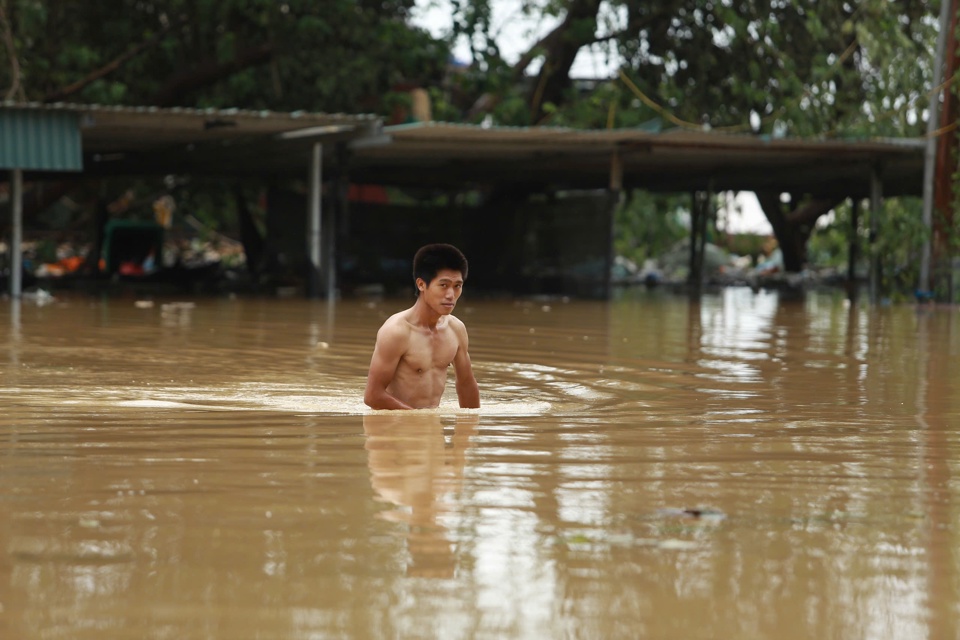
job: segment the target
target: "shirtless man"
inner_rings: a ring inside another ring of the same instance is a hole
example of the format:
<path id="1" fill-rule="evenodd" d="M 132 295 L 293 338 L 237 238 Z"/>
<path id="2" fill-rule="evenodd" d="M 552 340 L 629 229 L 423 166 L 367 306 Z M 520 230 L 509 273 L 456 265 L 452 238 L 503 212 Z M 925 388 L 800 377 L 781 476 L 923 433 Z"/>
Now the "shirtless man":
<path id="1" fill-rule="evenodd" d="M 373 409 L 414 409 L 438 407 L 445 387 L 448 369 L 452 364 L 456 378 L 456 391 L 461 408 L 478 408 L 480 404 L 478 385 L 474 376 L 468 351 L 468 337 L 465 324 L 451 314 L 461 294 L 468 268 L 466 259 L 458 249 L 449 244 L 431 244 L 420 248 L 414 258 L 413 271 L 418 297 L 413 306 L 388 318 L 378 332 L 364 395 L 364 402 Z"/>

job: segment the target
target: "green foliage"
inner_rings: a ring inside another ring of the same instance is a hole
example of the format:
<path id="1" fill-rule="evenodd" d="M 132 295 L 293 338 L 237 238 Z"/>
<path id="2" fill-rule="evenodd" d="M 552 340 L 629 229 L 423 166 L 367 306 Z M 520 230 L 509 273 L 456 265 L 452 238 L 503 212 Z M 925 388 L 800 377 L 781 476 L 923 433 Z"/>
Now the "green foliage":
<path id="1" fill-rule="evenodd" d="M 65 87 L 113 63 L 117 68 L 66 97 L 70 101 L 339 112 L 385 112 L 379 98 L 396 85 L 439 86 L 445 71 L 449 48 L 406 22 L 413 0 L 331 0 L 320 3 L 308 0 L 169 0 L 163 3 L 140 0 L 91 0 L 81 3 L 56 0 L 7 0 L 8 14 L 14 33 L 26 99 L 42 101 L 57 94 Z M 4 50 L 0 55 L 0 87 L 11 84 L 10 67 Z"/>
<path id="2" fill-rule="evenodd" d="M 494 118 L 498 124 L 509 126 L 528 126 L 532 124 L 529 109 L 526 100 L 521 96 L 515 95 L 509 95 L 500 101 L 493 111 Z"/>
<path id="3" fill-rule="evenodd" d="M 598 28 L 612 33 L 607 42 L 625 62 L 624 71 L 645 100 L 617 79 L 592 83 L 570 82 L 543 105 L 544 122 L 530 114 L 530 99 L 538 89 L 501 56 L 491 0 L 453 0 L 453 28 L 448 40 L 436 40 L 406 21 L 415 0 L 166 0 L 91 0 L 82 4 L 52 0 L 7 0 L 28 99 L 41 100 L 141 46 L 137 53 L 69 99 L 94 102 L 390 113 L 382 97 L 397 86 L 428 86 L 441 114 L 448 119 L 478 121 L 489 112 L 500 125 L 548 124 L 578 127 L 633 126 L 663 115 L 646 103 L 652 100 L 678 121 L 757 132 L 803 135 L 917 134 L 931 76 L 928 61 L 936 31 L 933 0 L 784 2 L 750 0 L 734 3 L 673 0 L 651 3 L 644 0 L 524 0 L 515 7 L 519 14 L 559 20 L 576 8 L 581 18 L 563 23 L 561 41 L 583 48 L 594 44 Z M 469 39 L 473 65 L 463 73 L 447 73 L 450 44 L 461 35 Z M 545 45 L 534 58 L 552 68 L 557 51 Z M 0 59 L 0 84 L 10 82 L 9 66 Z M 486 93 L 492 108 L 477 111 L 473 105 Z"/>
<path id="4" fill-rule="evenodd" d="M 844 269 L 848 266 L 850 241 L 855 238 L 860 248 L 856 271 L 862 277 L 869 272 L 871 257 L 876 256 L 880 277 L 881 294 L 895 301 L 911 300 L 917 285 L 922 250 L 930 235 L 922 221 L 922 202 L 920 198 L 904 197 L 885 200 L 876 221 L 876 240 L 872 248 L 869 241 L 871 224 L 868 202 L 862 202 L 860 220 L 856 233 L 852 228 L 852 210 L 848 201 L 835 208 L 835 214 L 829 223 L 820 225 L 809 244 L 810 265 L 815 268 L 830 267 Z"/>
<path id="5" fill-rule="evenodd" d="M 716 244 L 732 254 L 738 256 L 747 256 L 751 257 L 754 263 L 758 262 L 766 253 L 769 241 L 768 236 L 754 233 L 739 233 L 735 234 L 717 234 L 717 239 Z"/>
<path id="6" fill-rule="evenodd" d="M 918 281 L 922 248 L 929 239 L 929 234 L 922 221 L 922 201 L 918 198 L 900 198 L 885 201 L 878 223 L 878 233 L 874 251 L 879 259 L 881 278 L 881 290 L 892 299 L 899 300 L 911 297 Z"/>
<path id="7" fill-rule="evenodd" d="M 919 275 L 919 258 L 924 244 L 928 239 L 928 233 L 922 222 L 922 202 L 920 198 L 905 198 L 886 199 L 876 220 L 876 241 L 871 248 L 869 240 L 871 224 L 868 202 L 862 203 L 860 219 L 855 237 L 860 249 L 856 271 L 862 277 L 867 273 L 872 256 L 876 256 L 880 275 L 880 287 L 882 295 L 897 301 L 912 299 Z M 836 208 L 834 217 L 826 224 L 822 224 L 811 238 L 809 246 L 810 265 L 815 268 L 830 267 L 846 270 L 849 258 L 849 245 L 854 236 L 851 206 L 846 202 Z"/>
<path id="8" fill-rule="evenodd" d="M 808 244 L 808 264 L 812 269 L 828 268 L 843 269 L 848 265 L 849 247 L 853 233 L 851 226 L 851 213 L 850 206 L 845 203 L 834 209 L 834 215 L 825 223 L 821 221 L 812 235 Z M 863 239 L 857 238 L 862 243 Z"/>
<path id="9" fill-rule="evenodd" d="M 459 116 L 459 112 L 456 106 L 451 102 L 447 93 L 442 88 L 435 86 L 431 86 L 428 90 L 428 94 L 430 98 L 433 118 L 438 121 L 456 121 Z"/>
<path id="10" fill-rule="evenodd" d="M 201 223 L 204 228 L 239 238 L 237 209 L 235 197 L 231 192 L 218 188 L 219 184 L 211 184 L 207 181 L 201 180 L 192 180 L 181 185 L 172 192 L 177 205 L 179 216 L 191 216 Z"/>
<path id="11" fill-rule="evenodd" d="M 555 33 L 565 42 L 594 47 L 598 35 L 610 34 L 603 42 L 613 47 L 624 62 L 623 71 L 644 96 L 633 96 L 626 84 L 618 82 L 587 84 L 568 81 L 564 99 L 550 98 L 545 123 L 585 127 L 606 126 L 610 121 L 609 83 L 627 95 L 616 103 L 614 126 L 629 126 L 630 100 L 638 97 L 661 105 L 675 123 L 768 134 L 808 136 L 916 135 L 923 129 L 920 120 L 931 78 L 930 61 L 936 34 L 936 0 L 862 0 L 854 4 L 843 0 L 823 0 L 816 3 L 749 0 L 734 3 L 668 0 L 652 3 L 645 0 L 527 0 L 519 5 L 523 14 L 559 19 L 575 11 L 581 18 L 560 24 Z M 533 78 L 524 81 L 501 59 L 491 0 L 455 0 L 453 37 L 466 36 L 471 44 L 472 61 L 482 75 L 470 77 L 462 86 L 467 95 L 493 94 L 503 106 L 493 113 L 497 124 L 531 124 L 531 116 L 518 107 L 515 99 L 525 101 L 528 109 L 541 87 Z M 557 57 L 565 54 L 545 43 L 532 58 L 542 67 L 566 69 Z M 643 121 L 660 114 L 644 105 L 635 120 Z M 592 10 L 593 20 L 581 17 Z M 464 113 L 469 103 L 459 102 Z"/>
<path id="12" fill-rule="evenodd" d="M 667 196 L 640 191 L 631 191 L 615 212 L 615 223 L 617 231 L 614 241 L 614 249 L 617 255 L 624 256 L 641 265 L 645 259 L 657 257 L 673 246 L 676 242 L 688 235 L 688 231 L 682 219 L 681 212 L 684 211 L 680 196 Z"/>

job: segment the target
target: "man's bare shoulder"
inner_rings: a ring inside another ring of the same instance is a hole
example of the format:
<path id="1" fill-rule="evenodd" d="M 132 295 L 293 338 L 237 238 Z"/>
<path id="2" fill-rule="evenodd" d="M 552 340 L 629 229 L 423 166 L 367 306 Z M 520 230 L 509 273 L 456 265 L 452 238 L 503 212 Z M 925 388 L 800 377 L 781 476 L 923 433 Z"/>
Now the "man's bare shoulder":
<path id="1" fill-rule="evenodd" d="M 459 328 L 465 328 L 465 324 L 457 317 L 451 314 L 451 315 L 447 316 L 448 320 L 450 321 L 452 326 Z"/>
<path id="2" fill-rule="evenodd" d="M 409 310 L 405 310 L 396 313 L 387 318 L 381 326 L 378 332 L 378 338 L 401 338 L 410 334 L 411 326 L 409 319 Z"/>
<path id="3" fill-rule="evenodd" d="M 449 326 L 458 337 L 462 338 L 466 336 L 467 332 L 465 324 L 458 318 L 452 315 L 448 315 L 447 320 Z"/>

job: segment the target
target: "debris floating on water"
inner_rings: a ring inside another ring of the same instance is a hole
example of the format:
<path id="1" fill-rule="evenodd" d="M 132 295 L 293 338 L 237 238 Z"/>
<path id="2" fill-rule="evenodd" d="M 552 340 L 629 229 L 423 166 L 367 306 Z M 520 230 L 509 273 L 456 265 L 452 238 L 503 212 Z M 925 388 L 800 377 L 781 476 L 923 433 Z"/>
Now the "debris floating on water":
<path id="1" fill-rule="evenodd" d="M 726 514 L 717 509 L 708 507 L 698 507 L 694 508 L 664 508 L 656 510 L 658 515 L 664 517 L 686 517 L 711 521 L 718 521 L 727 518 Z"/>

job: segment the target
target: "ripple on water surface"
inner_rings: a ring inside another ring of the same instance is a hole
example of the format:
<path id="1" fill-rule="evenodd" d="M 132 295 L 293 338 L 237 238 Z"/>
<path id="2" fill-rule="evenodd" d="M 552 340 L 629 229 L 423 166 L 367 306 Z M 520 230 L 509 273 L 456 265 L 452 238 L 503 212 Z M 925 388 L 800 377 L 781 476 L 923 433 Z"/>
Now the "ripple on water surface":
<path id="1" fill-rule="evenodd" d="M 198 300 L 193 306 L 138 308 L 129 301 L 68 302 L 21 310 L 18 324 L 0 327 L 0 404 L 0 629 L 11 637 L 685 637 L 866 637 L 956 637 L 955 604 L 948 588 L 958 577 L 949 513 L 956 494 L 952 473 L 960 397 L 953 379 L 956 319 L 949 313 L 853 308 L 827 296 L 792 302 L 745 290 L 704 297 L 697 303 L 654 294 L 605 303 L 473 301 L 457 308 L 470 329 L 471 354 L 484 399 L 480 410 L 460 410 L 451 383 L 438 410 L 370 412 L 360 400 L 374 336 L 383 319 L 409 301 L 344 301 L 332 306 L 301 301 Z"/>

